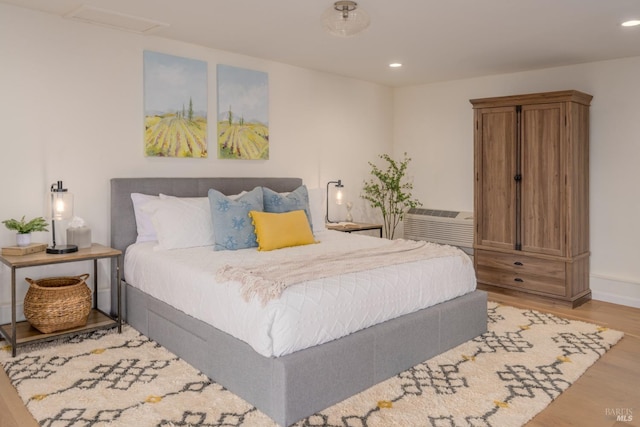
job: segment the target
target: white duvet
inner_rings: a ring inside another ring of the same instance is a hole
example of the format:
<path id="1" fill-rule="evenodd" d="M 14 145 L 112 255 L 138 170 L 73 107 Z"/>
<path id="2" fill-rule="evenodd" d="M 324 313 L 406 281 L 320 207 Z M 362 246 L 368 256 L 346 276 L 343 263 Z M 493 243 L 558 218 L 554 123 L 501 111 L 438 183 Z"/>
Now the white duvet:
<path id="1" fill-rule="evenodd" d="M 249 344 L 259 353 L 267 357 L 277 357 L 333 340 L 384 321 L 425 308 L 473 291 L 477 285 L 471 259 L 461 251 L 457 256 L 436 258 L 308 281 L 288 287 L 279 299 L 272 300 L 263 306 L 259 300 L 245 301 L 240 294 L 240 284 L 236 282 L 215 282 L 216 271 L 225 264 L 247 266 L 273 262 L 301 255 L 312 257 L 335 250 L 368 248 L 388 243 L 385 239 L 326 230 L 315 235 L 321 243 L 260 253 L 254 248 L 235 251 L 213 251 L 212 247 L 205 247 L 159 251 L 153 249 L 157 242 L 136 243 L 126 250 L 124 272 L 127 283 L 156 298 Z"/>

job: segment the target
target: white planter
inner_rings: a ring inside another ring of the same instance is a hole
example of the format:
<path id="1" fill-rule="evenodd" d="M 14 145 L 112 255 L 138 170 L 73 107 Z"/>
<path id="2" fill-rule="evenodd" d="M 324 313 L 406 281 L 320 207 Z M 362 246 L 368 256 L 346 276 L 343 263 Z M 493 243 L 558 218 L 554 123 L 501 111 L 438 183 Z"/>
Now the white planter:
<path id="1" fill-rule="evenodd" d="M 25 247 L 30 245 L 31 241 L 31 233 L 17 233 L 16 238 L 16 242 L 17 246 L 21 247 Z"/>

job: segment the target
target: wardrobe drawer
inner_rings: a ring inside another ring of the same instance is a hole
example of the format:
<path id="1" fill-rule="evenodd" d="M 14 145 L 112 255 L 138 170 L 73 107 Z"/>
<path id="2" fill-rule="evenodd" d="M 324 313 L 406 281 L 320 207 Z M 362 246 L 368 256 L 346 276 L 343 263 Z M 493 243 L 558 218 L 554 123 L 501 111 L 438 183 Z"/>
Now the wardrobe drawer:
<path id="1" fill-rule="evenodd" d="M 478 268 L 482 267 L 514 272 L 514 273 L 548 277 L 552 279 L 557 279 L 564 282 L 565 278 L 565 263 L 561 261 L 556 261 L 543 259 L 517 254 L 511 254 L 480 250 L 475 251 L 476 263 Z"/>
<path id="2" fill-rule="evenodd" d="M 504 269 L 498 269 L 479 267 L 476 273 L 478 282 L 486 284 L 517 289 L 521 289 L 560 296 L 565 296 L 566 292 L 565 280 L 558 277 L 530 274 L 525 274 Z"/>

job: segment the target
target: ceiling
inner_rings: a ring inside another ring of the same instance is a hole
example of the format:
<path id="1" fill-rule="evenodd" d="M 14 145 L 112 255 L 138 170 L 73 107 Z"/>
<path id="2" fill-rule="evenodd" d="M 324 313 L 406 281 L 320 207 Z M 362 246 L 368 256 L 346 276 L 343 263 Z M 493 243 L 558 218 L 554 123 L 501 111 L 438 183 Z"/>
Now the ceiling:
<path id="1" fill-rule="evenodd" d="M 395 87 L 553 67 L 634 56 L 640 56 L 640 27 L 621 27 L 619 23 L 631 19 L 640 19 L 640 0 L 359 0 L 359 6 L 370 14 L 371 25 L 365 32 L 351 38 L 341 38 L 330 35 L 323 30 L 320 19 L 323 11 L 334 4 L 332 0 L 6 0 L 0 2 L 63 16 L 83 6 L 120 14 L 117 18 L 134 17 L 166 24 L 145 33 L 152 35 L 355 78 Z M 392 62 L 401 62 L 403 67 L 395 70 L 387 66 Z"/>

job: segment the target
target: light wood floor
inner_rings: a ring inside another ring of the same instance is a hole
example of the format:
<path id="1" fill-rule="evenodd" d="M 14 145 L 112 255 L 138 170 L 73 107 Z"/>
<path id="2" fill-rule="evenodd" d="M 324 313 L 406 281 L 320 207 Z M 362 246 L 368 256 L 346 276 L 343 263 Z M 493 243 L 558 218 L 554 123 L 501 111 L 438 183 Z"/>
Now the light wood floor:
<path id="1" fill-rule="evenodd" d="M 564 317 L 594 323 L 625 332 L 625 337 L 599 360 L 577 381 L 573 385 L 525 426 L 529 427 L 562 427 L 567 426 L 590 427 L 640 427 L 640 309 L 633 308 L 597 301 L 590 301 L 578 308 L 574 309 L 555 304 L 490 293 L 489 298 L 494 301 L 522 308 L 530 308 L 555 314 Z M 23 405 L 4 372 L 0 368 L 0 427 L 37 427 L 38 425 Z M 632 415 L 633 420 L 629 422 L 618 421 L 609 413 L 616 410 Z"/>

